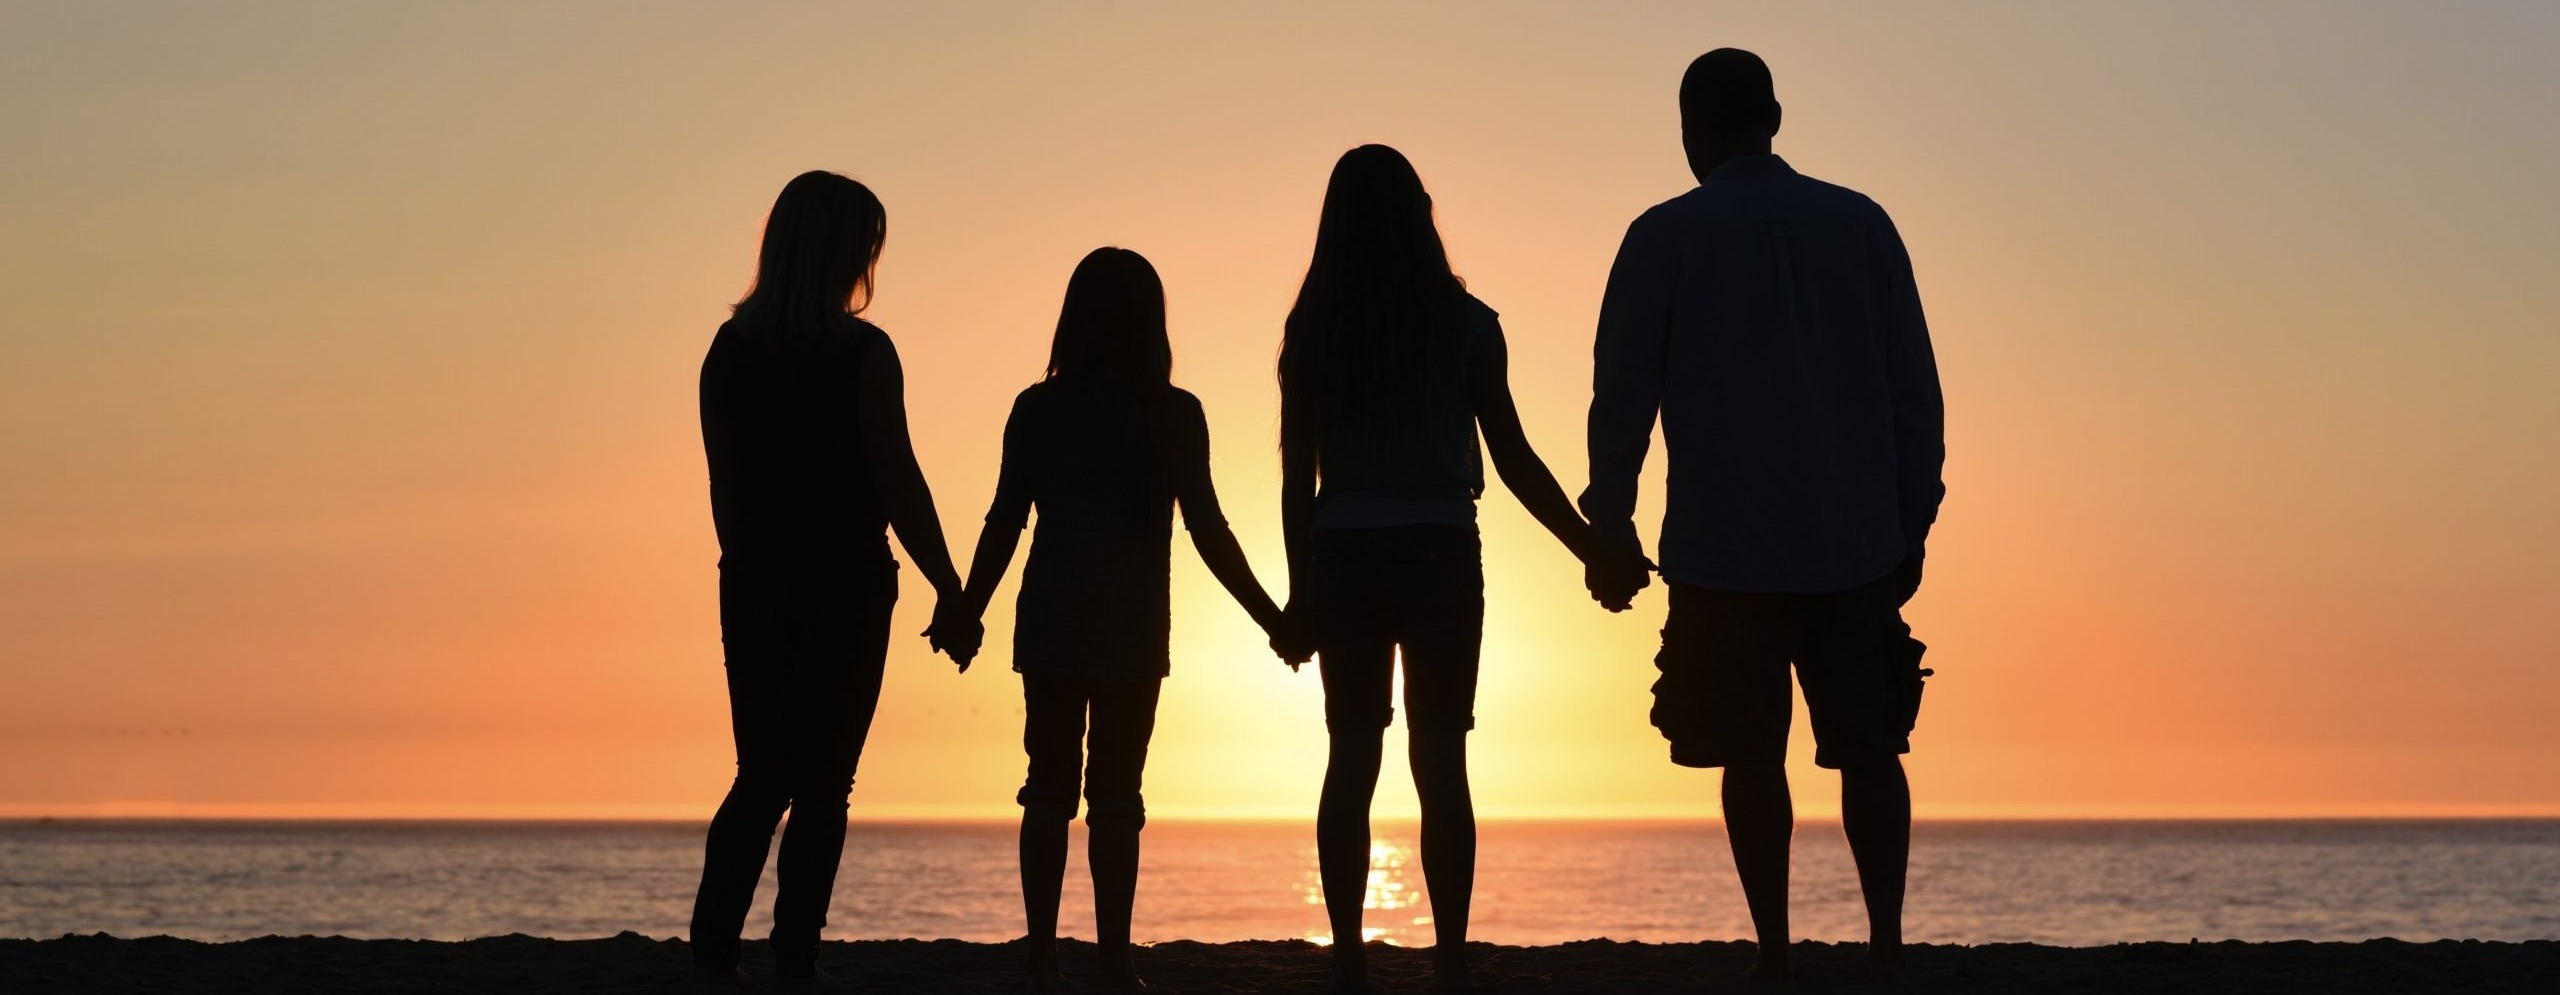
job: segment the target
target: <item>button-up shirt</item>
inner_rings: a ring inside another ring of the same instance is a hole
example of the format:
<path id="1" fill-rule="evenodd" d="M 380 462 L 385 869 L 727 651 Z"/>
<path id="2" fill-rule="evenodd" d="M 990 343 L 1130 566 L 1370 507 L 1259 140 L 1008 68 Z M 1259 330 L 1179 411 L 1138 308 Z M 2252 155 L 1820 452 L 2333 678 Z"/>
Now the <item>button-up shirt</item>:
<path id="1" fill-rule="evenodd" d="M 1630 226 L 1609 278 L 1597 333 L 1595 391 L 1588 422 L 1591 480 L 1579 505 L 1603 536 L 1631 547 L 1638 478 L 1658 415 L 1669 460 L 1667 504 L 1657 559 L 1664 578 L 1675 583 L 1737 592 L 1821 592 L 1845 590 L 1884 576 L 1906 557 L 1920 557 L 1943 494 L 1943 404 L 1932 349 L 1905 247 L 1885 210 L 1860 193 L 1801 175 L 1775 155 L 1748 155 L 1720 163 L 1697 188 L 1647 211 Z"/>

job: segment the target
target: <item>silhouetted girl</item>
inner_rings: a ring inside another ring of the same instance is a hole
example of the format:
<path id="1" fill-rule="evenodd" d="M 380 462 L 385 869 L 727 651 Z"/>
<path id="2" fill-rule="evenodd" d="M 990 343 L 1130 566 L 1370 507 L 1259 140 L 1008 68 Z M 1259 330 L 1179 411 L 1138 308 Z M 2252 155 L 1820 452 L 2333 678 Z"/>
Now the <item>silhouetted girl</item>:
<path id="1" fill-rule="evenodd" d="M 740 982 L 740 932 L 778 820 L 790 811 L 780 850 L 771 940 L 779 976 L 811 978 L 845 834 L 847 796 L 881 688 L 897 571 L 884 530 L 894 526 L 910 557 L 949 606 L 961 588 L 907 433 L 900 362 L 886 333 L 855 315 L 867 302 L 885 233 L 885 210 L 869 188 L 840 175 L 812 171 L 789 182 L 767 219 L 755 284 L 717 333 L 701 369 L 700 408 L 720 560 L 720 610 L 738 774 L 709 828 L 704 869 L 690 928 L 696 965 L 710 978 Z"/>
<path id="2" fill-rule="evenodd" d="M 1147 259 L 1126 249 L 1101 248 L 1084 257 L 1069 282 L 1043 380 L 1020 392 L 1005 428 L 1001 474 L 970 571 L 968 604 L 981 611 L 1009 564 L 1032 509 L 1039 517 L 1017 607 L 1013 665 L 1023 678 L 1028 772 L 1021 791 L 1020 864 L 1030 948 L 1026 967 L 1035 990 L 1059 986 L 1056 927 L 1068 840 L 1083 774 L 1102 984 L 1138 987 L 1130 961 L 1129 929 L 1145 814 L 1140 785 L 1162 679 L 1168 672 L 1170 533 L 1175 506 L 1207 567 L 1268 633 L 1283 616 L 1256 580 L 1220 511 L 1210 474 L 1206 423 L 1198 399 L 1169 382 L 1170 355 L 1162 283 Z"/>
<path id="3" fill-rule="evenodd" d="M 1421 855 L 1436 931 L 1436 965 L 1443 988 L 1463 988 L 1476 832 L 1466 764 L 1485 607 L 1475 503 L 1483 488 L 1478 431 L 1499 475 L 1536 518 L 1585 561 L 1594 547 L 1587 527 L 1524 437 L 1507 383 L 1505 341 L 1494 311 L 1470 295 L 1451 270 L 1424 187 L 1406 158 L 1391 148 L 1368 144 L 1345 153 L 1331 174 L 1309 270 L 1287 322 L 1279 370 L 1282 397 L 1283 509 L 1291 582 L 1290 619 L 1306 626 L 1320 657 L 1331 746 L 1317 827 L 1321 877 L 1332 929 L 1337 988 L 1367 988 L 1361 923 L 1370 852 L 1369 810 L 1379 769 L 1398 648 L 1402 654 L 1411 764 L 1422 808 Z"/>

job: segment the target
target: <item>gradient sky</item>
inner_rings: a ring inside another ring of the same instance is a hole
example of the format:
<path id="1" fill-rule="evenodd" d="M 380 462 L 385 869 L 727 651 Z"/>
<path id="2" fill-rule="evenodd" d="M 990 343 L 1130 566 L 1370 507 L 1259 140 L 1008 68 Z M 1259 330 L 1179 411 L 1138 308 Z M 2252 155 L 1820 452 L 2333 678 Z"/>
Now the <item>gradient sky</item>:
<path id="1" fill-rule="evenodd" d="M 920 454 L 962 556 L 988 500 L 1009 396 L 1037 376 L 1067 273 L 1088 248 L 1116 243 L 1148 254 L 1167 279 L 1179 380 L 1206 401 L 1226 508 L 1269 585 L 1281 577 L 1271 364 L 1332 159 L 1354 143 L 1393 143 L 1420 167 L 1461 274 L 1507 319 L 1524 422 L 1570 491 L 1581 488 L 1591 333 L 1608 262 L 1629 219 L 1690 185 L 1677 147 L 1675 81 L 1689 57 L 1724 44 L 1762 52 L 1788 111 L 1778 150 L 1806 172 L 1871 193 L 1895 214 L 1915 256 L 1949 398 L 1950 494 L 1913 619 L 1938 669 L 1910 765 L 1922 815 L 2560 813 L 2560 127 L 2560 8 L 2548 4 L 1216 5 L 97 4 L 17 1 L 0 10 L 0 772 L 0 813 L 707 816 L 729 776 L 710 523 L 692 400 L 701 350 L 749 276 L 762 213 L 790 175 L 827 167 L 871 183 L 891 212 L 876 308 L 906 360 Z M 1494 816 L 1712 815 L 1715 777 L 1672 767 L 1645 716 L 1660 589 L 1619 617 L 1588 605 L 1575 566 L 1498 487 L 1484 504 L 1490 607 L 1474 767 L 1480 806 Z M 1311 817 L 1324 750 L 1317 678 L 1288 672 L 1178 543 L 1174 663 L 1148 779 L 1159 815 Z M 979 667 L 958 677 L 919 640 L 931 596 L 910 571 L 883 705 L 855 796 L 857 815 L 1006 815 L 1022 769 L 1007 584 Z M 1411 812 L 1411 789 L 1392 760 L 1380 810 Z M 1806 811 L 1831 805 L 1829 778 L 1799 782 Z M 1659 521 L 1658 460 L 1640 522 Z"/>

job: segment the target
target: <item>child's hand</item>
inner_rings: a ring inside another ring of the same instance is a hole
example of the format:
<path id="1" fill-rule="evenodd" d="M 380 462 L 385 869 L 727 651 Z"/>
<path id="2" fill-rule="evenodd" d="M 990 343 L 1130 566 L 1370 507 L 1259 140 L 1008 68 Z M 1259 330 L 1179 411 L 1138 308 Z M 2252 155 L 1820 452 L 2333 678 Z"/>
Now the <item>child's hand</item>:
<path id="1" fill-rule="evenodd" d="M 1278 620 L 1267 629 L 1271 649 L 1294 671 L 1314 656 L 1315 648 L 1307 634 L 1305 622 L 1293 611 L 1284 610 Z"/>

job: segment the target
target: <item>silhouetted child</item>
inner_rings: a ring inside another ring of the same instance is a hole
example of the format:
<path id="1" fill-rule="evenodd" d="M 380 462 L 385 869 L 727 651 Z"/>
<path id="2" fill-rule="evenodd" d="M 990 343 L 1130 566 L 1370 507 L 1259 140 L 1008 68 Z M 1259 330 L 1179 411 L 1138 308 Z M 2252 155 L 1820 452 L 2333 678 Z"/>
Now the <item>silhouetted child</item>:
<path id="1" fill-rule="evenodd" d="M 1281 647 L 1282 614 L 1256 580 L 1220 512 L 1209 469 L 1207 429 L 1199 400 L 1169 382 L 1170 355 L 1162 283 L 1148 260 L 1126 249 L 1101 248 L 1084 257 L 1069 282 L 1044 379 L 1019 394 L 1005 430 L 1001 474 L 967 583 L 968 604 L 981 612 L 1010 562 L 1031 509 L 1040 512 L 1016 613 L 1014 668 L 1023 675 L 1028 773 L 1021 792 L 1020 858 L 1029 947 L 1026 967 L 1035 991 L 1059 986 L 1055 927 L 1082 766 L 1100 961 L 1097 981 L 1109 987 L 1139 987 L 1130 959 L 1130 922 L 1145 814 L 1140 781 L 1168 660 L 1171 521 L 1176 504 L 1206 566 Z"/>

